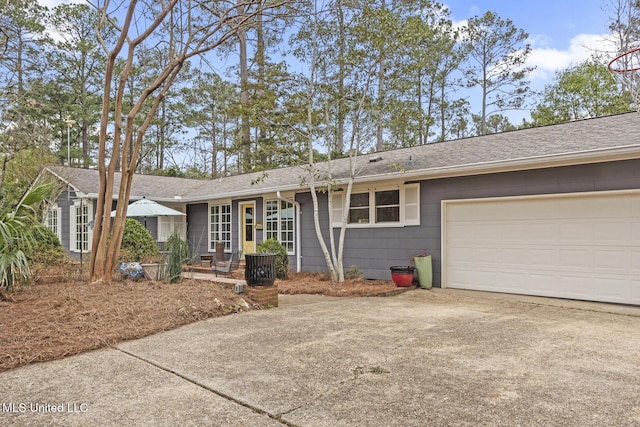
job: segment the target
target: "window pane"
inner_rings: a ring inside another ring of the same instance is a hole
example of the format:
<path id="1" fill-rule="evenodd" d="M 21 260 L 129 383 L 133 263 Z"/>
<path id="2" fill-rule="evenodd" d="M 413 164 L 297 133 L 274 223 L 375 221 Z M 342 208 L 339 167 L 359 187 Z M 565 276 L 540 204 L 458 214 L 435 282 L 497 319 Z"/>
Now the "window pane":
<path id="1" fill-rule="evenodd" d="M 352 194 L 351 196 L 351 200 L 350 207 L 362 207 L 369 206 L 369 193 L 361 193 L 357 194 Z"/>
<path id="2" fill-rule="evenodd" d="M 281 200 L 267 200 L 265 203 L 265 211 L 266 215 L 265 220 L 265 239 L 273 238 L 277 240 L 286 247 L 289 253 L 293 252 L 294 237 L 293 233 L 294 227 L 294 207 L 293 203 L 288 202 Z"/>
<path id="3" fill-rule="evenodd" d="M 399 190 L 389 190 L 383 191 L 375 192 L 376 216 L 376 223 L 381 222 L 400 222 L 400 194 Z"/>
<path id="4" fill-rule="evenodd" d="M 351 195 L 351 201 L 349 211 L 348 219 L 348 223 L 352 224 L 355 223 L 364 224 L 369 223 L 369 193 L 359 193 Z"/>
<path id="5" fill-rule="evenodd" d="M 278 200 L 267 200 L 266 203 L 266 213 L 265 220 L 266 232 L 265 239 L 277 239 L 278 225 Z"/>
<path id="6" fill-rule="evenodd" d="M 212 205 L 210 211 L 210 226 L 211 230 L 210 239 L 210 249 L 215 249 L 215 242 L 224 242 L 225 250 L 231 250 L 231 237 L 230 233 L 231 227 L 231 205 Z"/>
<path id="7" fill-rule="evenodd" d="M 399 190 L 390 190 L 388 191 L 380 191 L 375 193 L 375 202 L 376 206 L 385 205 L 399 205 L 400 201 Z"/>
<path id="8" fill-rule="evenodd" d="M 382 207 L 380 208 L 376 208 L 376 222 L 400 222 L 400 207 Z"/>
<path id="9" fill-rule="evenodd" d="M 369 211 L 368 207 L 366 208 L 362 208 L 350 209 L 349 214 L 348 223 L 369 223 Z"/>

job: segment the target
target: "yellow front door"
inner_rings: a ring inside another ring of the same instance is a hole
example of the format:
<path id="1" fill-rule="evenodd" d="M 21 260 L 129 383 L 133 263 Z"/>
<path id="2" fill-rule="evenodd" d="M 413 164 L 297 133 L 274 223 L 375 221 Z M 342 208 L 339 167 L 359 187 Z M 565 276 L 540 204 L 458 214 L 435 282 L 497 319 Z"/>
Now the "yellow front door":
<path id="1" fill-rule="evenodd" d="M 249 253 L 255 253 L 255 206 L 252 204 L 243 204 L 241 209 L 242 221 L 242 249 L 243 255 Z"/>

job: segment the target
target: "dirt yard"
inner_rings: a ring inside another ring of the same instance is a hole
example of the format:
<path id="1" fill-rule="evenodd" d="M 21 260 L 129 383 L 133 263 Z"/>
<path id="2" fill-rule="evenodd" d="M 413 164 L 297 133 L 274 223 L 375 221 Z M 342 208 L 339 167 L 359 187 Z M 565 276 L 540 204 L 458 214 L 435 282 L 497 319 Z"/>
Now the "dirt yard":
<path id="1" fill-rule="evenodd" d="M 176 284 L 148 281 L 118 281 L 108 285 L 90 285 L 85 276 L 62 266 L 57 273 L 47 269 L 47 276 L 36 268 L 33 285 L 0 298 L 0 372 L 30 363 L 56 359 L 112 345 L 118 342 L 139 338 L 201 320 L 259 308 L 243 294 L 235 294 L 232 285 L 225 285 L 203 280 L 185 279 Z M 277 281 L 279 293 L 294 294 L 307 293 L 351 297 L 395 294 L 400 290 L 390 281 L 349 280 L 341 284 L 332 284 L 325 275 L 313 274 L 292 274 L 288 279 Z"/>

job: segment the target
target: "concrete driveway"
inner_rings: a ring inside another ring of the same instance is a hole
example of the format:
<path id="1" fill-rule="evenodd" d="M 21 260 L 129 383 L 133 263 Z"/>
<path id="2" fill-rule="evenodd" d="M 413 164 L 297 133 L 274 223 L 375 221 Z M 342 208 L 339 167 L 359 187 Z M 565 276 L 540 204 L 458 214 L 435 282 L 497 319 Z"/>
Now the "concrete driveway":
<path id="1" fill-rule="evenodd" d="M 640 308 L 437 289 L 433 291 L 414 290 L 395 297 L 326 300 L 290 305 L 285 298 L 280 308 L 239 314 L 192 324 L 176 330 L 54 362 L 35 364 L 0 374 L 0 425 L 119 426 L 123 425 L 308 426 L 454 426 L 504 425 L 623 426 L 640 425 Z"/>

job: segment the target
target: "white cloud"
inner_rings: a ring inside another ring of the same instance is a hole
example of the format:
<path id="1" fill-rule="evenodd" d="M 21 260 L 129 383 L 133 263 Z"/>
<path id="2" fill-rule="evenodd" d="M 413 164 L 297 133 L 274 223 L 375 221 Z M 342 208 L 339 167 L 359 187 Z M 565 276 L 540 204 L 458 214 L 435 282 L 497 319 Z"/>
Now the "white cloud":
<path id="1" fill-rule="evenodd" d="M 568 47 L 564 50 L 548 47 L 548 40 L 543 36 L 539 36 L 530 40 L 532 47 L 532 51 L 527 62 L 527 66 L 536 66 L 536 70 L 531 75 L 532 80 L 549 80 L 554 76 L 556 72 L 590 58 L 593 53 L 605 53 L 606 57 L 612 56 L 613 46 L 612 42 L 608 40 L 606 35 L 588 34 L 578 34 L 571 39 Z"/>
<path id="2" fill-rule="evenodd" d="M 41 6 L 45 6 L 50 9 L 52 9 L 59 5 L 64 4 L 78 4 L 87 3 L 87 1 L 85 0 L 38 0 L 38 2 Z"/>

